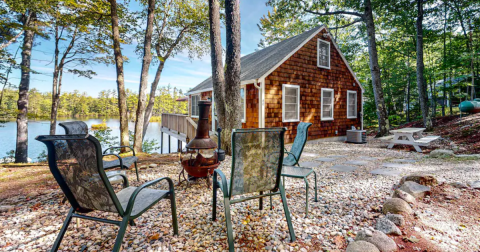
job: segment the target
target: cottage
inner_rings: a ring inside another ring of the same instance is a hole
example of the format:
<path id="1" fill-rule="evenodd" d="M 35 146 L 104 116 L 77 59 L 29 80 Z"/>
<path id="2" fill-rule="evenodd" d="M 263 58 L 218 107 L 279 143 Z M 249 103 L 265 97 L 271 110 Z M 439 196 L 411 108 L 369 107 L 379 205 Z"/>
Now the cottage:
<path id="1" fill-rule="evenodd" d="M 326 26 L 320 26 L 301 34 L 245 56 L 241 59 L 242 128 L 287 127 L 285 138 L 286 142 L 292 142 L 295 137 L 297 124 L 302 121 L 314 123 L 309 131 L 309 140 L 334 137 L 343 140 L 347 129 L 363 127 L 362 113 L 363 109 L 362 102 L 363 88 L 334 41 Z M 211 78 L 207 78 L 187 93 L 189 100 L 189 116 L 193 118 L 198 117 L 198 110 L 197 103 L 201 100 L 215 100 Z M 211 127 L 216 128 L 214 120 Z"/>

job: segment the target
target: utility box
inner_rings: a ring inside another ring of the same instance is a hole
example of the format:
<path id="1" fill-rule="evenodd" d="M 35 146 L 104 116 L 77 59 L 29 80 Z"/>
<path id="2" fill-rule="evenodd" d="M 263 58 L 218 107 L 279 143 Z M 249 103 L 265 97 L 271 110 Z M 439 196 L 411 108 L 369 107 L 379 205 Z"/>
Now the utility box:
<path id="1" fill-rule="evenodd" d="M 366 137 L 366 131 L 364 130 L 347 130 L 347 142 L 350 143 L 363 144 L 367 142 Z"/>

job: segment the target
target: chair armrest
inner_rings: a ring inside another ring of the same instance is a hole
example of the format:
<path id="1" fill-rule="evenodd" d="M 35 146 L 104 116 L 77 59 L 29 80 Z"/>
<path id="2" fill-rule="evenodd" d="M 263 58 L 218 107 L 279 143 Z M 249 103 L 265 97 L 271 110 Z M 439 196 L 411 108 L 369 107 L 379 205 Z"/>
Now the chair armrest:
<path id="1" fill-rule="evenodd" d="M 123 181 L 123 188 L 127 188 L 129 186 L 128 177 L 127 179 L 126 175 L 120 173 L 118 174 L 114 174 L 107 176 L 108 179 L 119 176 L 122 177 Z"/>
<path id="2" fill-rule="evenodd" d="M 286 151 L 284 152 L 289 155 L 287 157 L 290 155 L 292 155 L 296 162 L 297 164 L 298 162 L 298 160 L 294 154 L 290 152 Z"/>
<path id="3" fill-rule="evenodd" d="M 145 183 L 136 189 L 131 195 L 124 214 L 130 216 L 131 213 L 137 196 L 140 192 L 142 190 L 146 188 L 154 185 L 164 180 L 168 181 L 169 187 L 169 192 L 170 194 L 174 194 L 174 185 L 172 180 L 168 177 L 162 177 Z"/>
<path id="4" fill-rule="evenodd" d="M 108 150 L 112 149 L 127 148 L 131 149 L 133 153 L 133 156 L 136 156 L 135 152 L 133 148 L 129 146 L 113 146 L 111 147 L 110 147 L 104 150 L 103 154 L 105 154 Z"/>
<path id="5" fill-rule="evenodd" d="M 225 198 L 229 196 L 229 192 L 227 192 L 228 187 L 227 185 L 227 181 L 226 177 L 223 172 L 219 169 L 215 169 L 214 171 L 213 178 L 213 182 L 214 186 L 218 183 L 217 179 L 217 175 L 219 176 L 221 180 L 219 184 L 220 184 L 220 189 L 221 189 L 223 193 Z"/>
<path id="6" fill-rule="evenodd" d="M 121 157 L 119 155 L 115 154 L 104 154 L 103 153 L 102 158 L 106 156 L 115 156 L 119 159 L 120 165 L 120 169 L 123 169 L 123 161 Z"/>

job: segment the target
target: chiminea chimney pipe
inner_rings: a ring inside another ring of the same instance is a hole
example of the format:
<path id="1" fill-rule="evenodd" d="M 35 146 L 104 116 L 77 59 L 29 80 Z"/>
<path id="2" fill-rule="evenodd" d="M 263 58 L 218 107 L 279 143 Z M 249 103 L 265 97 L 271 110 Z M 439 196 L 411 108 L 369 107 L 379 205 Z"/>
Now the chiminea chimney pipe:
<path id="1" fill-rule="evenodd" d="M 217 148 L 217 144 L 210 138 L 209 133 L 209 126 L 208 119 L 209 121 L 210 108 L 212 103 L 209 101 L 198 101 L 199 113 L 199 117 L 197 125 L 196 134 L 195 138 L 187 144 L 186 148 L 193 149 L 212 149 Z"/>

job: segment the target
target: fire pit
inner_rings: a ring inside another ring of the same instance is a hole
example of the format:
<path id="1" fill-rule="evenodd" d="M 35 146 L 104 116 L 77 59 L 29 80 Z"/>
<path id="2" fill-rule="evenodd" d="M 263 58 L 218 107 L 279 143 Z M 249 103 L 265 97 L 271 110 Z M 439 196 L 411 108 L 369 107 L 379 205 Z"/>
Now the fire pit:
<path id="1" fill-rule="evenodd" d="M 192 180 L 199 178 L 206 178 L 207 185 L 210 189 L 210 177 L 223 159 L 224 157 L 223 150 L 217 149 L 217 144 L 210 138 L 208 121 L 210 108 L 212 103 L 209 101 L 198 101 L 199 111 L 199 116 L 197 129 L 195 138 L 186 145 L 186 152 L 181 153 L 181 164 L 183 168 L 181 173 L 179 175 L 179 184 L 184 181 L 186 181 L 188 185 L 191 179 Z M 188 178 L 185 177 L 185 171 L 188 175 Z M 183 180 L 180 179 L 183 174 Z M 216 130 L 221 132 L 221 129 Z"/>

